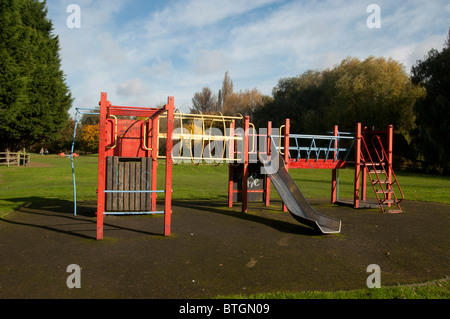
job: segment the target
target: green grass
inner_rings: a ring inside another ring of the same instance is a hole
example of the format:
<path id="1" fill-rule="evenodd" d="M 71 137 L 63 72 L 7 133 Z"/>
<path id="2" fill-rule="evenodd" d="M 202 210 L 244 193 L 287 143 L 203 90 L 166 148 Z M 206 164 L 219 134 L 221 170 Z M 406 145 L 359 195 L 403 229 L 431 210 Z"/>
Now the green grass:
<path id="1" fill-rule="evenodd" d="M 55 155 L 43 156 L 32 154 L 32 167 L 0 167 L 0 214 L 10 212 L 27 201 L 56 199 L 65 200 L 73 200 L 73 186 L 71 162 L 69 158 L 62 158 Z M 211 165 L 173 165 L 173 198 L 181 200 L 209 200 L 227 200 L 228 167 L 224 165 L 217 166 Z M 439 202 L 450 204 L 450 196 L 446 193 L 450 186 L 450 177 L 412 173 L 397 173 L 400 184 L 407 200 Z M 331 174 L 329 170 L 291 169 L 290 174 L 306 197 L 311 199 L 330 198 Z M 77 189 L 77 201 L 96 200 L 97 176 L 97 155 L 75 157 L 75 168 Z M 340 170 L 340 198 L 352 198 L 353 182 L 353 168 Z M 158 188 L 162 189 L 164 185 L 164 166 L 161 161 L 158 171 Z M 279 198 L 272 186 L 271 196 L 274 200 Z M 367 193 L 369 198 L 374 196 L 369 185 Z"/>
<path id="2" fill-rule="evenodd" d="M 322 292 L 316 291 L 290 292 L 262 293 L 247 296 L 241 295 L 237 295 L 219 296 L 218 299 L 298 299 L 450 299 L 450 282 L 446 279 L 433 282 L 415 285 L 407 285 L 369 289 L 369 288 L 345 291 L 326 291 Z"/>
<path id="3" fill-rule="evenodd" d="M 0 217 L 4 216 L 27 202 L 61 200 L 73 201 L 73 186 L 71 162 L 69 158 L 62 158 L 55 155 L 44 156 L 32 155 L 32 167 L 0 167 Z M 224 165 L 216 166 L 174 165 L 173 170 L 173 200 L 227 200 L 228 167 Z M 383 299 L 400 298 L 416 299 L 421 298 L 449 298 L 450 283 L 445 281 L 438 284 L 432 284 L 415 286 L 383 287 L 379 289 L 366 289 L 350 291 L 324 292 L 290 292 L 268 293 L 246 296 L 226 296 L 226 298 L 287 298 L 291 299 L 296 298 L 318 299 L 331 298 L 335 299 L 344 298 L 370 299 L 379 298 Z M 396 173 L 407 200 L 422 201 L 429 201 L 450 204 L 450 197 L 447 192 L 450 187 L 450 177 L 412 173 Z M 299 170 L 290 170 L 290 174 L 306 197 L 313 199 L 330 199 L 331 174 L 329 170 Z M 77 201 L 95 201 L 97 184 L 97 155 L 75 157 L 75 167 L 77 187 Z M 340 197 L 352 198 L 353 180 L 353 169 L 349 168 L 340 171 Z M 164 185 L 164 166 L 162 161 L 158 170 L 158 188 L 162 189 Z M 272 189 L 271 195 L 272 199 L 279 199 L 276 191 Z M 373 193 L 368 185 L 368 197 Z"/>

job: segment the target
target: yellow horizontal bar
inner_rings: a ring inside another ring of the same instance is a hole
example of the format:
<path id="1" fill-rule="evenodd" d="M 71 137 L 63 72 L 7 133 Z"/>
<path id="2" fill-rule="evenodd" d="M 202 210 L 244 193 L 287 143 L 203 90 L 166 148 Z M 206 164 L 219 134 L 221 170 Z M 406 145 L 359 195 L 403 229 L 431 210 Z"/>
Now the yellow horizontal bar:
<path id="1" fill-rule="evenodd" d="M 181 139 L 202 140 L 213 140 L 224 141 L 233 140 L 242 141 L 243 137 L 236 136 L 232 137 L 228 136 L 212 135 L 207 135 L 187 134 L 173 134 L 172 140 L 173 139 Z M 167 133 L 159 133 L 158 136 L 160 138 L 165 138 L 167 137 Z"/>

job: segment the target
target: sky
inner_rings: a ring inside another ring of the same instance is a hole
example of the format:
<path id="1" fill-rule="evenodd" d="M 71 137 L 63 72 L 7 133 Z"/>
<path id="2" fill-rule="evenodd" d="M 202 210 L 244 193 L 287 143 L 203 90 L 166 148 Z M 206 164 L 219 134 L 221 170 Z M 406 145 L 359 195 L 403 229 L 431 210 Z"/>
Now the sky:
<path id="1" fill-rule="evenodd" d="M 398 1 L 332 0 L 313 1 L 293 0 L 122 0 L 47 0 L 48 18 L 52 20 L 55 35 L 59 37 L 62 68 L 74 100 L 71 115 L 76 107 L 93 107 L 98 105 L 101 92 L 107 92 L 109 101 L 114 105 L 157 107 L 166 103 L 169 96 L 174 96 L 176 106 L 182 112 L 188 112 L 195 93 L 207 87 L 217 94 L 227 71 L 233 82 L 235 91 L 255 88 L 269 96 L 280 79 L 298 76 L 309 70 L 321 70 L 333 67 L 349 56 L 363 60 L 370 56 L 392 58 L 402 63 L 408 73 L 417 60 L 423 60 L 432 48 L 440 51 L 444 46 L 450 26 L 450 2 L 446 0 L 402 0 Z"/>

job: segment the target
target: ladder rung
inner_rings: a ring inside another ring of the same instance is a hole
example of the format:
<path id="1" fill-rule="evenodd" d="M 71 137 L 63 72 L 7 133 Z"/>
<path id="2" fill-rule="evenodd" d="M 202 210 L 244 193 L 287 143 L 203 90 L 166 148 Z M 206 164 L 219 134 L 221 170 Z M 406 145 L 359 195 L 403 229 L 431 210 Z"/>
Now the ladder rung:
<path id="1" fill-rule="evenodd" d="M 368 166 L 379 166 L 382 164 L 377 162 L 375 163 L 369 163 L 365 162 L 364 164 L 363 162 L 363 165 Z"/>
<path id="2" fill-rule="evenodd" d="M 380 180 L 378 181 L 373 181 L 372 184 L 375 185 L 379 183 L 383 183 L 386 184 L 391 183 L 387 180 Z"/>
<path id="3" fill-rule="evenodd" d="M 383 170 L 369 170 L 368 173 L 371 174 L 376 174 L 374 173 L 381 174 L 385 174 L 387 173 Z"/>
<path id="4" fill-rule="evenodd" d="M 377 190 L 376 193 L 379 194 L 387 193 L 390 194 L 388 193 L 393 194 L 394 192 L 395 191 L 388 189 L 390 190 Z"/>

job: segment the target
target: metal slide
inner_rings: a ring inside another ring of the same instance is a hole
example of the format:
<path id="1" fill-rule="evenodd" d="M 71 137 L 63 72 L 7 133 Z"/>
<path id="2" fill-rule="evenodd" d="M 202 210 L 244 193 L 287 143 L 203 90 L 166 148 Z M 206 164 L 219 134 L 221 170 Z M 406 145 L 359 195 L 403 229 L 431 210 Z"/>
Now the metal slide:
<path id="1" fill-rule="evenodd" d="M 275 187 L 282 200 L 293 217 L 299 222 L 319 230 L 324 234 L 339 233 L 341 229 L 341 221 L 337 219 L 326 216 L 319 213 L 312 208 L 299 189 L 285 168 L 285 163 L 281 155 L 278 154 L 279 165 L 275 173 L 267 172 L 272 183 Z M 262 164 L 267 167 L 271 162 L 266 163 L 260 159 L 262 155 L 258 154 L 259 159 Z"/>

